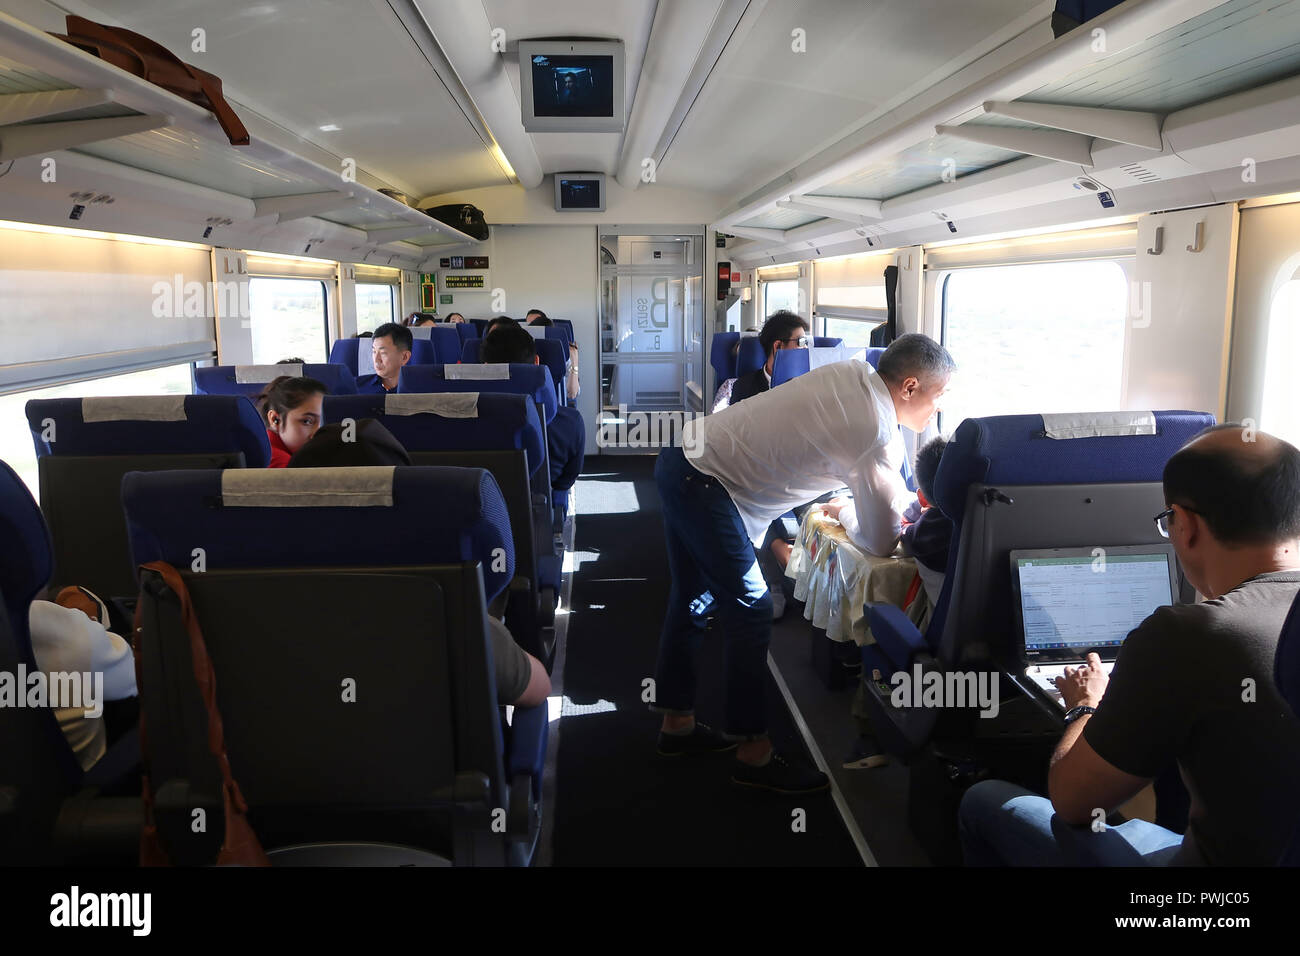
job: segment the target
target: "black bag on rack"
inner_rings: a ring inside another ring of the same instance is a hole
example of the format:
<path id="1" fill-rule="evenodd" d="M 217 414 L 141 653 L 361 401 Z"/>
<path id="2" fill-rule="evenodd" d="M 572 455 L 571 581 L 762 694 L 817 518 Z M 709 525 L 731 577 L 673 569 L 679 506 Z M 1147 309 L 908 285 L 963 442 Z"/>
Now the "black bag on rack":
<path id="1" fill-rule="evenodd" d="M 451 204 L 423 209 L 429 216 L 478 240 L 485 240 L 490 236 L 483 212 L 472 204 Z"/>

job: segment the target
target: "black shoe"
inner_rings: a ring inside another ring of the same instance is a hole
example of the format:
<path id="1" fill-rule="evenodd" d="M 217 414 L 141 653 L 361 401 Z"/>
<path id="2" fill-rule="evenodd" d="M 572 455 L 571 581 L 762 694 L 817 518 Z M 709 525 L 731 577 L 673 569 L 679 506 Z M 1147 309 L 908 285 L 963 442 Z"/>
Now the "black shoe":
<path id="1" fill-rule="evenodd" d="M 756 766 L 737 761 L 734 767 L 731 779 L 736 784 L 788 794 L 798 794 L 823 791 L 829 788 L 829 781 L 826 775 L 812 768 L 788 763 L 779 753 L 773 752 L 768 763 L 762 766 Z"/>
<path id="2" fill-rule="evenodd" d="M 660 732 L 657 751 L 659 755 L 673 757 L 692 754 L 720 753 L 735 750 L 737 741 L 729 740 L 706 724 L 696 721 L 691 734 L 676 735 Z"/>

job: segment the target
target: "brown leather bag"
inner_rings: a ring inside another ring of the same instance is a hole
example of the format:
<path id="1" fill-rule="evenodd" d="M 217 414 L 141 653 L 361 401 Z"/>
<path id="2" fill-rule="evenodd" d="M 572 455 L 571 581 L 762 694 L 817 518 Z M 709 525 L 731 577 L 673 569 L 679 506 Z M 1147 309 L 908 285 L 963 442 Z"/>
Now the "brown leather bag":
<path id="1" fill-rule="evenodd" d="M 51 34 L 124 70 L 172 92 L 213 112 L 232 145 L 249 145 L 249 134 L 237 115 L 224 98 L 221 79 L 182 61 L 166 48 L 144 36 L 122 28 L 100 24 L 78 16 L 67 15 L 67 35 Z"/>
<path id="2" fill-rule="evenodd" d="M 159 573 L 168 587 L 179 599 L 181 616 L 188 635 L 195 679 L 207 711 L 209 751 L 217 760 L 223 780 L 223 798 L 225 822 L 224 840 L 215 863 L 221 865 L 270 866 L 270 862 L 246 817 L 248 807 L 232 774 L 224 742 L 223 725 L 216 701 L 215 675 L 187 588 L 178 572 L 166 562 L 152 562 L 141 567 Z M 171 861 L 165 846 L 159 836 L 153 812 L 153 795 L 149 778 L 146 773 L 143 777 L 142 800 L 145 812 L 145 824 L 141 834 L 141 866 L 169 866 Z M 137 605 L 134 640 L 137 686 L 143 688 L 140 646 L 141 608 Z M 143 755 L 149 755 L 144 707 L 140 711 L 140 744 Z"/>

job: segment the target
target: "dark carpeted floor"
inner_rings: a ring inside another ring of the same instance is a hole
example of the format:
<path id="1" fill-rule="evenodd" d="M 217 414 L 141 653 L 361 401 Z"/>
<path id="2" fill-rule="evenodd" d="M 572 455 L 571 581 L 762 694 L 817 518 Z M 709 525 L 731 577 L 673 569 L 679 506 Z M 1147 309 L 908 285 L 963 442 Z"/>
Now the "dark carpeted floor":
<path id="1" fill-rule="evenodd" d="M 553 864 L 560 865 L 860 866 L 861 861 L 828 793 L 788 798 L 738 787 L 729 781 L 731 755 L 696 759 L 659 757 L 654 750 L 660 719 L 641 701 L 642 681 L 653 676 L 660 628 L 669 585 L 659 501 L 653 479 L 653 456 L 603 456 L 590 458 L 579 482 L 575 572 L 563 680 L 565 697 L 556 774 Z M 701 720 L 719 726 L 723 683 L 721 635 L 710 631 L 700 655 L 698 712 Z M 779 750 L 808 759 L 789 713 L 774 682 L 769 679 L 768 704 L 773 739 Z M 803 832 L 796 832 L 795 819 L 804 820 Z"/>

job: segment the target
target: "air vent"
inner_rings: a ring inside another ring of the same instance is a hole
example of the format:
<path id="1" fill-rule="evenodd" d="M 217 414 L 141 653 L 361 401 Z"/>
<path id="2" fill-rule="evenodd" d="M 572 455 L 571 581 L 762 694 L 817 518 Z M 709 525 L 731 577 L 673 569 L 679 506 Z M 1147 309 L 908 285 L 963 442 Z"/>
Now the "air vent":
<path id="1" fill-rule="evenodd" d="M 1155 173 L 1138 163 L 1132 163 L 1121 167 L 1122 171 L 1138 182 L 1146 183 L 1162 181 L 1163 177 Z"/>

